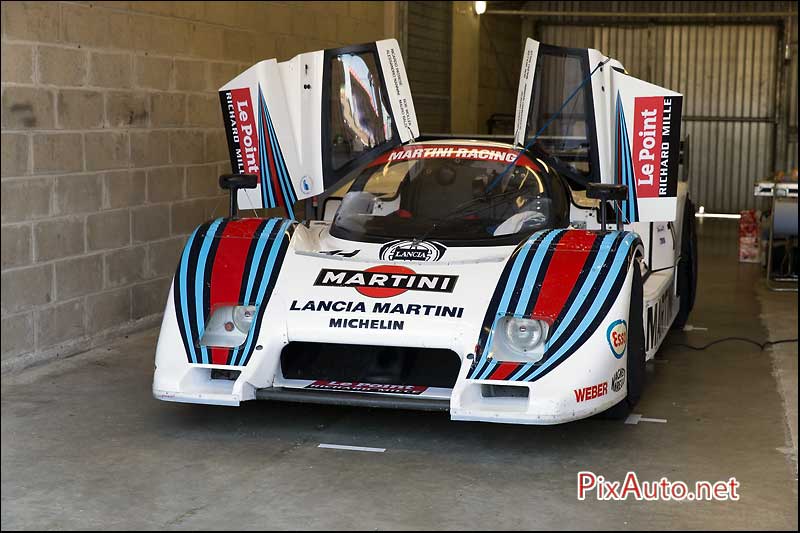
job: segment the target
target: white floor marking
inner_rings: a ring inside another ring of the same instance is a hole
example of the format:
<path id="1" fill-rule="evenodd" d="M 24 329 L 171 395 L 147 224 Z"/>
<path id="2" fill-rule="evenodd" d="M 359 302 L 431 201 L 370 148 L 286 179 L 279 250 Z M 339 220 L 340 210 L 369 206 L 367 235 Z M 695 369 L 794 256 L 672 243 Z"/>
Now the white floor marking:
<path id="1" fill-rule="evenodd" d="M 382 453 L 387 450 L 384 448 L 365 447 L 357 446 L 353 446 L 332 444 L 320 443 L 317 448 L 336 449 L 354 451 L 373 452 L 378 453 Z"/>
<path id="2" fill-rule="evenodd" d="M 683 331 L 689 332 L 690 331 L 708 331 L 708 328 L 698 326 L 690 325 L 692 324 L 688 324 L 683 327 Z"/>
<path id="3" fill-rule="evenodd" d="M 663 423 L 667 423 L 667 419 L 654 418 L 650 418 L 644 417 L 640 414 L 630 414 L 627 418 L 624 423 L 631 425 L 635 425 L 641 422 Z"/>
<path id="4" fill-rule="evenodd" d="M 638 414 L 630 414 L 626 419 L 624 423 L 627 424 L 631 424 L 633 425 L 638 424 L 639 420 L 640 420 L 642 415 Z"/>

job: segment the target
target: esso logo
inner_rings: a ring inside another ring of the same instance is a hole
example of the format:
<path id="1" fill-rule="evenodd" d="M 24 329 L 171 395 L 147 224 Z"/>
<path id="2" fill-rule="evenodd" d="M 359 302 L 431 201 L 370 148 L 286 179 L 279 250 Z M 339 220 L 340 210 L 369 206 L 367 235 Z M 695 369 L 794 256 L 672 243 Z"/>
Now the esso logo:
<path id="1" fill-rule="evenodd" d="M 616 359 L 621 359 L 625 352 L 627 345 L 627 323 L 623 320 L 618 320 L 609 325 L 607 332 L 607 339 L 613 355 Z"/>

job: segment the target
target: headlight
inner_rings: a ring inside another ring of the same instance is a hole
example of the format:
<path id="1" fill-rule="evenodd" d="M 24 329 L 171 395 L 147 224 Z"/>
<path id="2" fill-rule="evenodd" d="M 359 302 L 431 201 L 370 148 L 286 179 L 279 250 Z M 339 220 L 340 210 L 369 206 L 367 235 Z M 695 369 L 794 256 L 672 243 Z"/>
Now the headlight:
<path id="1" fill-rule="evenodd" d="M 223 347 L 239 347 L 244 343 L 255 318 L 256 306 L 220 306 L 213 311 L 207 323 L 200 341 L 202 346 Z"/>
<path id="2" fill-rule="evenodd" d="M 255 317 L 256 310 L 256 306 L 235 306 L 233 312 L 233 322 L 238 330 L 246 334 L 248 333 Z"/>
<path id="3" fill-rule="evenodd" d="M 548 326 L 547 322 L 541 320 L 515 317 L 509 315 L 499 319 L 495 326 L 495 345 L 492 350 L 492 357 L 504 361 L 531 362 L 539 362 L 544 354 L 544 342 L 547 338 Z"/>

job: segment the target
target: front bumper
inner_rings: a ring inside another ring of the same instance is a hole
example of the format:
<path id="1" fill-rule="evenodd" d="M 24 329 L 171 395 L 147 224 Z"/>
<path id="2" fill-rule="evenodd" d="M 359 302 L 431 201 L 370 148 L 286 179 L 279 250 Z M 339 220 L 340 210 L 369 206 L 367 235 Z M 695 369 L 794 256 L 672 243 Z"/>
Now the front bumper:
<path id="1" fill-rule="evenodd" d="M 606 346 L 595 350 L 586 345 L 544 378 L 533 382 L 466 379 L 472 361 L 465 358 L 454 389 L 431 389 L 420 395 L 309 389 L 306 382 L 283 379 L 278 362 L 281 346 L 276 346 L 272 357 L 253 358 L 236 379 L 212 379 L 212 368 L 186 364 L 177 375 L 174 367 L 168 372 L 157 366 L 153 389 L 154 397 L 161 400 L 178 402 L 236 406 L 245 401 L 257 399 L 333 405 L 349 405 L 437 411 L 449 411 L 452 420 L 545 425 L 563 423 L 588 417 L 605 410 L 624 399 L 626 386 L 613 391 L 611 377 L 626 365 L 625 357 L 618 360 L 609 354 Z M 503 395 L 489 394 L 491 384 L 504 391 Z M 513 394 L 513 389 L 525 389 L 524 394 Z M 584 398 L 578 398 L 582 391 Z"/>
<path id="2" fill-rule="evenodd" d="M 627 318 L 627 298 L 620 298 L 604 321 L 579 349 L 541 378 L 529 382 L 512 380 L 468 379 L 473 360 L 469 352 L 472 339 L 463 335 L 437 338 L 436 347 L 450 349 L 461 357 L 461 366 L 453 388 L 432 390 L 414 396 L 373 392 L 312 391 L 307 388 L 308 383 L 284 379 L 280 367 L 280 353 L 289 341 L 285 327 L 278 321 L 264 324 L 258 335 L 258 348 L 246 366 L 229 367 L 191 364 L 184 356 L 174 311 L 165 313 L 157 350 L 153 390 L 154 397 L 166 401 L 235 406 L 244 401 L 259 399 L 411 409 L 425 409 L 448 410 L 453 420 L 544 425 L 562 423 L 588 417 L 605 410 L 625 398 L 627 386 L 612 386 L 612 377 L 626 366 L 627 350 L 619 359 L 611 352 L 606 335 L 608 326 L 620 318 Z M 485 394 L 485 385 L 527 388 L 527 394 L 523 396 L 498 397 Z M 234 379 L 211 379 L 214 368 L 240 372 Z M 320 343 L 323 339 L 311 338 L 306 340 Z"/>

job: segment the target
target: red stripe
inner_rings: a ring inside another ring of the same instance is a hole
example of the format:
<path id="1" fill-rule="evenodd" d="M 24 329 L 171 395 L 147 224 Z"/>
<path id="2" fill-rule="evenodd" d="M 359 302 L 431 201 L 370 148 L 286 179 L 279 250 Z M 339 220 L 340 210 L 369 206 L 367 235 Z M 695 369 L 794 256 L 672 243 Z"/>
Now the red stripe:
<path id="1" fill-rule="evenodd" d="M 580 230 L 572 230 L 566 232 L 558 243 L 551 259 L 541 287 L 538 296 L 532 317 L 548 320 L 550 323 L 557 318 L 565 303 L 580 274 L 597 236 L 592 232 Z"/>
<path id="2" fill-rule="evenodd" d="M 506 363 L 499 363 L 498 367 L 491 374 L 488 379 L 495 380 L 502 380 L 509 376 L 513 372 L 518 369 L 520 365 L 517 363 L 504 362 Z"/>
<path id="3" fill-rule="evenodd" d="M 252 237 L 263 220 L 252 218 L 229 222 L 224 229 L 213 263 L 210 284 L 210 310 L 213 311 L 218 305 L 238 305 L 242 280 L 244 276 L 246 265 L 246 261 Z M 212 364 L 226 365 L 230 350 L 223 348 L 211 348 L 211 354 Z"/>
<path id="4" fill-rule="evenodd" d="M 273 185 L 273 190 L 275 199 L 278 206 L 285 206 L 285 201 L 283 197 L 283 192 L 278 183 L 278 178 L 275 165 L 273 151 L 271 143 L 271 138 L 269 132 L 269 121 L 266 115 L 266 110 L 263 110 L 262 117 L 265 127 L 265 145 L 267 149 L 267 158 L 269 166 L 270 175 Z"/>

